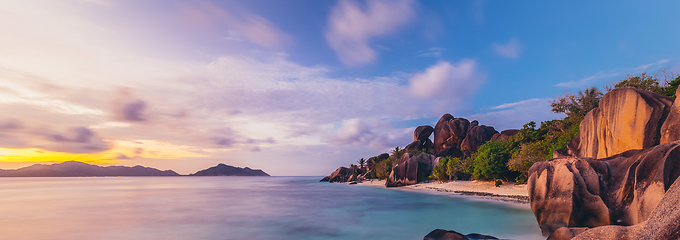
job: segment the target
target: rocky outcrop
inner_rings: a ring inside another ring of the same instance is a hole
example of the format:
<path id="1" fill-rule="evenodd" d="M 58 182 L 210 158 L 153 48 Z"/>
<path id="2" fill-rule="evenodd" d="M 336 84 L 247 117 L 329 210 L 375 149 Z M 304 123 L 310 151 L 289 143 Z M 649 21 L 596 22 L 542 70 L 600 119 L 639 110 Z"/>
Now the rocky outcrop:
<path id="1" fill-rule="evenodd" d="M 460 149 L 463 150 L 467 150 L 472 152 L 476 152 L 479 147 L 485 142 L 490 140 L 494 135 L 498 133 L 493 127 L 483 125 L 480 125 L 469 128 L 469 129 L 465 138 L 462 142 Z"/>
<path id="2" fill-rule="evenodd" d="M 411 161 L 412 154 L 406 153 L 401 156 L 396 166 L 393 167 L 389 177 L 386 182 L 386 187 L 396 187 L 400 186 L 411 185 L 417 183 L 417 161 Z"/>
<path id="3" fill-rule="evenodd" d="M 660 130 L 660 143 L 665 143 L 680 140 L 680 100 L 676 99 L 673 104 L 669 111 L 669 113 Z M 676 92 L 676 96 L 680 96 L 680 87 Z"/>
<path id="4" fill-rule="evenodd" d="M 582 157 L 599 158 L 605 158 L 628 150 L 648 148 L 659 144 L 661 136 L 660 131 L 671 109 L 673 103 L 671 98 L 653 92 L 630 87 L 613 89 L 601 99 L 599 106 L 588 113 L 580 125 L 579 144 L 577 155 Z M 665 141 L 669 141 L 674 130 L 674 123 L 668 123 L 666 129 L 669 136 Z"/>
<path id="5" fill-rule="evenodd" d="M 529 171 L 529 182 L 528 187 L 531 205 L 540 227 L 545 234 L 550 234 L 562 227 L 597 227 L 613 224 L 627 226 L 639 224 L 648 220 L 661 201 L 665 193 L 680 175 L 680 142 L 672 142 L 641 150 L 631 150 L 603 159 L 570 157 L 560 158 L 534 164 Z"/>
<path id="6" fill-rule="evenodd" d="M 473 233 L 472 234 L 464 235 L 455 231 L 439 229 L 435 229 L 424 237 L 424 240 L 466 240 L 489 239 L 499 239 L 492 236 Z"/>
<path id="7" fill-rule="evenodd" d="M 570 228 L 564 227 L 557 230 L 550 236 L 549 240 L 564 240 L 573 239 L 577 240 L 596 239 L 608 240 L 629 239 L 644 239 L 648 240 L 657 239 L 680 239 L 680 181 L 675 181 L 668 190 L 652 213 L 648 220 L 631 226 L 622 226 L 612 225 L 593 228 Z"/>
<path id="8" fill-rule="evenodd" d="M 417 183 L 419 181 L 418 176 L 419 171 L 422 172 L 431 172 L 433 167 L 435 156 L 427 153 L 422 153 L 417 156 L 413 156 L 412 154 L 408 153 L 404 153 L 399 160 L 396 166 L 394 166 L 386 182 L 386 187 L 394 187 L 410 185 Z M 419 167 L 423 167 L 423 169 L 419 169 Z"/>
<path id="9" fill-rule="evenodd" d="M 427 125 L 417 127 L 414 131 L 414 142 L 407 145 L 404 149 L 408 151 L 417 150 L 423 150 L 427 152 L 434 152 L 434 146 L 433 142 L 429 139 L 430 135 L 434 132 L 434 128 L 428 125 Z"/>
<path id="10" fill-rule="evenodd" d="M 356 169 L 352 168 L 340 167 L 337 169 L 332 173 L 328 176 L 322 179 L 321 182 L 332 182 L 330 183 L 337 182 L 344 182 L 356 180 L 357 179 L 352 179 L 353 176 L 356 170 Z"/>
<path id="11" fill-rule="evenodd" d="M 434 132 L 434 128 L 428 125 L 423 125 L 425 126 L 418 126 L 414 131 L 414 141 L 418 141 L 419 139 L 422 143 L 423 142 L 429 139 L 430 135 Z"/>
<path id="12" fill-rule="evenodd" d="M 519 133 L 520 131 L 521 130 L 513 129 L 508 129 L 510 130 L 506 130 L 502 131 L 499 133 L 494 134 L 490 140 L 491 141 L 500 141 L 505 140 Z"/>
<path id="13" fill-rule="evenodd" d="M 434 149 L 438 156 L 440 152 L 441 152 L 449 148 L 455 148 L 460 150 L 460 145 L 464 139 L 467 134 L 468 126 L 470 123 L 467 119 L 463 118 L 455 118 L 449 114 L 444 114 L 439 120 L 436 125 L 434 129 Z"/>

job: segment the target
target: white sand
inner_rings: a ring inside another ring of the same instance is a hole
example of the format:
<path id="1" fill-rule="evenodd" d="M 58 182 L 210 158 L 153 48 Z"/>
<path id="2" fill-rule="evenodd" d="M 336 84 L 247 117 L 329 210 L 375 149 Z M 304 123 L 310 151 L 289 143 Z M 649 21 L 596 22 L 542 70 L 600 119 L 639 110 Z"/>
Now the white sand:
<path id="1" fill-rule="evenodd" d="M 522 203 L 528 203 L 528 193 L 526 184 L 516 185 L 512 182 L 504 184 L 498 187 L 494 187 L 494 182 L 490 181 L 451 181 L 445 182 L 433 181 L 435 182 L 420 183 L 413 185 L 403 187 L 399 187 L 396 189 L 409 190 L 413 190 L 437 194 L 451 194 L 473 196 L 492 200 L 507 201 Z M 385 187 L 385 181 L 374 180 L 373 182 L 369 181 L 364 181 L 358 185 L 363 185 L 379 187 Z"/>

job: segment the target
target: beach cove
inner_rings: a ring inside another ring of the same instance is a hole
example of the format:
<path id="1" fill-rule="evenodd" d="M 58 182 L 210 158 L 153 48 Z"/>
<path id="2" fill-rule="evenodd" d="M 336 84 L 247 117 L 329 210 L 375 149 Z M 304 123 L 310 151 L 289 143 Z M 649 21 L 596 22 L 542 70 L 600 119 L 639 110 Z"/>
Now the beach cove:
<path id="1" fill-rule="evenodd" d="M 412 191 L 431 194 L 436 194 L 460 197 L 473 197 L 479 199 L 489 200 L 503 202 L 516 203 L 529 208 L 529 197 L 526 184 L 517 185 L 513 182 L 505 183 L 497 187 L 490 181 L 449 181 L 445 182 L 435 181 L 428 181 L 419 183 L 412 185 L 394 188 L 389 188 L 399 190 Z M 385 187 L 385 180 L 369 180 L 356 184 L 363 186 Z"/>

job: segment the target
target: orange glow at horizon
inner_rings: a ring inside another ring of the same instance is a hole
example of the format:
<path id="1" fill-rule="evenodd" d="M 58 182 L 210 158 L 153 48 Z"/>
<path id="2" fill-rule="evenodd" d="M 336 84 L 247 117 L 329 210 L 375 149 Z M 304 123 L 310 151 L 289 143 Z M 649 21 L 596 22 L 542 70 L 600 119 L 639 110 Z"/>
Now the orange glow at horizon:
<path id="1" fill-rule="evenodd" d="M 187 157 L 203 157 L 208 156 L 192 152 L 189 147 L 148 140 L 138 140 L 136 141 L 116 141 L 112 143 L 113 147 L 107 151 L 92 153 L 75 153 L 57 152 L 36 148 L 4 148 L 0 147 L 0 162 L 11 163 L 33 163 L 56 162 L 76 161 L 94 164 L 112 164 L 142 158 L 167 159 L 175 159 Z M 117 159 L 121 154 L 126 155 L 127 159 Z M 138 152 L 141 147 L 145 151 Z"/>
<path id="2" fill-rule="evenodd" d="M 7 148 L 0 148 L 0 162 L 32 162 L 36 163 L 47 162 L 56 162 L 75 161 L 99 164 L 109 164 L 119 162 L 115 158 L 115 154 L 108 151 L 104 152 L 83 154 L 73 153 L 55 152 L 34 148 L 17 149 Z"/>

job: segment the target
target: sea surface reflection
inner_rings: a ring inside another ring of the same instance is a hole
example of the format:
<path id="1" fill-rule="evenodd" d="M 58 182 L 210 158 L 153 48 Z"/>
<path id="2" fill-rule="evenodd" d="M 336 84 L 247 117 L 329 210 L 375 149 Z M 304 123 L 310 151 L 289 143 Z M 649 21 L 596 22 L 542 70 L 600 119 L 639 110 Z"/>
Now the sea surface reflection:
<path id="1" fill-rule="evenodd" d="M 476 232 L 514 239 L 543 239 L 532 213 L 528 208 L 454 197 L 372 187 L 340 184 L 318 183 L 319 177 L 113 177 L 109 178 L 0 178 L 0 239 L 235 239 L 419 239 L 435 228 L 451 229 L 464 233 Z"/>

